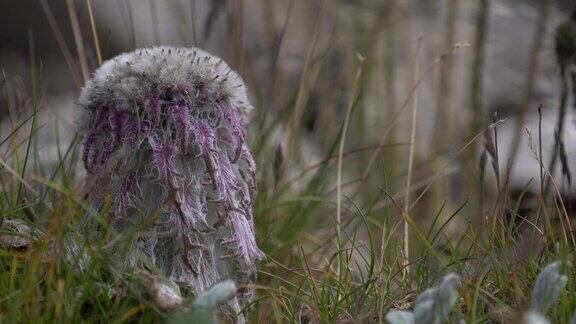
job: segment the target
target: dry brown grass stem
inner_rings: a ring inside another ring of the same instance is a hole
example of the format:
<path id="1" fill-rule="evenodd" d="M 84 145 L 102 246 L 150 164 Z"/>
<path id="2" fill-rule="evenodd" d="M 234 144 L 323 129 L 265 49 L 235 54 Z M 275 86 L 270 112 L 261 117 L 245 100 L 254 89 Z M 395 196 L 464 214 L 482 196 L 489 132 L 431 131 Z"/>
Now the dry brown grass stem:
<path id="1" fill-rule="evenodd" d="M 232 27 L 232 36 L 233 42 L 232 47 L 232 59 L 234 60 L 234 64 L 235 68 L 241 72 L 242 75 L 244 64 L 244 7 L 244 0 L 234 0 Z"/>
<path id="2" fill-rule="evenodd" d="M 483 99 L 484 87 L 484 71 L 486 47 L 486 42 L 488 35 L 489 24 L 490 2 L 492 0 L 479 0 L 480 6 L 476 19 L 477 28 L 474 37 L 474 42 L 473 47 L 475 51 L 472 64 L 471 85 L 470 91 L 471 101 L 471 117 L 470 132 L 473 134 L 482 128 L 484 111 Z M 476 152 L 471 149 L 469 161 L 473 161 L 475 163 Z"/>
<path id="3" fill-rule="evenodd" d="M 441 63 L 439 69 L 440 74 L 439 79 L 437 103 L 436 130 L 435 147 L 439 148 L 443 150 L 451 138 L 451 128 L 450 121 L 453 115 L 451 98 L 452 92 L 452 85 L 454 74 L 454 58 L 448 55 Z M 445 28 L 445 37 L 443 41 L 442 50 L 450 49 L 454 46 L 456 35 L 456 21 L 458 10 L 458 6 L 459 0 L 448 0 Z"/>
<path id="4" fill-rule="evenodd" d="M 564 128 L 565 123 L 568 99 L 569 93 L 569 89 L 567 72 L 567 68 L 564 63 L 560 63 L 560 73 L 561 91 L 558 110 L 557 124 L 555 129 L 556 133 L 555 142 L 553 148 L 551 159 L 550 163 L 548 167 L 550 174 L 554 174 L 557 159 L 560 152 L 560 146 L 562 142 L 563 138 Z M 547 192 L 549 187 L 549 182 L 544 185 L 544 192 Z"/>
<path id="5" fill-rule="evenodd" d="M 552 2 L 551 0 L 543 0 L 541 7 L 540 14 L 534 35 L 534 39 L 530 53 L 525 89 L 525 93 L 521 109 L 518 115 L 514 137 L 512 141 L 512 150 L 509 159 L 513 162 L 517 156 L 521 137 L 523 124 L 525 123 L 527 112 L 529 111 L 534 95 L 534 89 L 537 78 L 539 63 L 539 56 L 544 42 L 544 38 L 546 35 L 546 28 L 550 14 Z"/>
<path id="6" fill-rule="evenodd" d="M 9 173 L 15 178 L 30 192 L 36 196 L 39 196 L 39 193 L 29 184 L 21 177 L 0 157 L 0 166 L 1 166 Z"/>
<path id="7" fill-rule="evenodd" d="M 82 33 L 80 27 L 78 17 L 75 6 L 74 0 L 67 0 L 67 4 L 71 25 L 76 45 L 79 60 L 83 79 L 85 81 L 89 79 L 89 72 L 88 65 L 86 59 L 86 53 L 82 37 Z"/>
<path id="8" fill-rule="evenodd" d="M 70 50 L 64 39 L 62 32 L 53 13 L 51 8 L 46 0 L 40 0 L 41 5 L 44 13 L 53 32 L 61 51 L 68 66 L 73 79 L 75 84 L 76 84 L 77 88 L 81 88 L 82 84 L 81 78 L 78 74 L 78 68 L 74 60 Z"/>
<path id="9" fill-rule="evenodd" d="M 191 0 L 190 3 L 190 19 L 192 38 L 192 42 L 191 46 L 194 47 L 194 46 L 199 47 L 198 40 L 196 26 L 196 10 L 195 1 L 197 0 Z"/>
<path id="10" fill-rule="evenodd" d="M 327 6 L 328 0 L 324 0 L 320 8 L 315 21 L 314 30 L 312 34 L 312 38 L 310 42 L 300 76 L 301 78 L 298 89 L 294 107 L 294 111 L 290 123 L 289 123 L 285 140 L 287 156 L 288 155 L 295 152 L 292 147 L 294 142 L 303 112 L 304 106 L 303 102 L 305 97 L 305 90 L 307 83 L 308 75 L 317 44 L 320 31 L 323 14 Z"/>
<path id="11" fill-rule="evenodd" d="M 409 263 L 410 251 L 409 245 L 410 241 L 409 224 L 407 220 L 409 219 L 410 190 L 412 177 L 416 139 L 416 134 L 418 118 L 418 101 L 419 97 L 418 92 L 418 87 L 415 87 L 416 89 L 413 96 L 411 110 L 412 110 L 410 143 L 411 143 L 409 150 L 407 175 L 406 182 L 406 189 L 404 206 L 403 211 L 403 218 L 405 218 L 403 230 L 404 256 L 404 266 L 405 272 L 407 275 L 410 271 Z M 419 77 L 420 51 L 422 39 L 419 38 L 416 50 L 416 54 L 412 79 L 411 84 L 415 85 Z"/>
<path id="12" fill-rule="evenodd" d="M 152 24 L 153 36 L 154 45 L 160 45 L 159 26 L 157 7 L 155 0 L 149 0 L 150 6 L 151 20 Z"/>
<path id="13" fill-rule="evenodd" d="M 93 37 L 95 49 L 97 57 L 97 61 L 99 66 L 102 65 L 103 60 L 102 57 L 99 41 L 98 35 L 96 27 L 92 9 L 91 0 L 86 0 L 86 4 L 88 9 L 88 11 Z"/>
<path id="14" fill-rule="evenodd" d="M 288 27 L 293 11 L 294 4 L 295 0 L 289 0 L 285 14 L 280 34 L 274 39 L 273 44 L 273 53 L 271 66 L 270 70 L 272 75 L 272 79 L 270 83 L 269 90 L 269 97 L 274 98 L 276 93 L 276 86 L 280 77 L 280 69 L 278 68 L 278 64 L 280 52 Z M 268 28 L 272 28 L 271 21 L 267 20 Z M 267 100 L 266 96 L 263 100 Z M 267 102 L 264 102 L 263 106 L 267 106 L 264 104 Z"/>
<path id="15" fill-rule="evenodd" d="M 441 61 L 452 55 L 454 51 L 462 47 L 468 47 L 468 44 L 456 44 L 449 52 L 436 58 L 420 76 L 417 82 L 411 88 L 399 109 L 395 111 L 393 115 L 388 119 L 390 120 L 380 139 L 378 144 L 379 148 L 374 151 L 367 163 L 361 178 L 366 179 L 370 174 L 373 165 L 380 154 L 388 137 L 398 122 L 400 117 L 404 111 L 409 105 L 418 88 L 435 68 L 436 68 Z"/>
<path id="16" fill-rule="evenodd" d="M 505 120 L 499 120 L 492 124 L 487 128 L 477 133 L 477 134 L 458 150 L 458 151 L 444 166 L 433 178 L 423 191 L 420 194 L 411 204 L 409 210 L 413 208 L 418 202 L 427 192 L 434 183 L 447 171 L 451 164 L 455 163 L 460 156 L 464 152 L 474 143 L 478 140 L 478 138 L 484 135 L 484 132 L 488 131 L 497 126 Z"/>
<path id="17" fill-rule="evenodd" d="M 342 246 L 341 227 L 341 205 L 342 195 L 341 191 L 342 177 L 342 170 L 345 141 L 352 112 L 358 92 L 358 87 L 361 77 L 364 58 L 358 55 L 360 63 L 360 65 L 356 73 L 354 82 L 353 91 L 349 104 L 347 108 L 346 114 L 339 145 L 339 149 L 337 167 L 337 195 L 336 206 L 337 204 L 336 232 L 339 250 L 338 257 L 338 265 L 337 272 L 339 276 L 342 268 L 342 255 L 341 250 Z"/>
<path id="18" fill-rule="evenodd" d="M 130 0 L 117 0 L 118 5 L 120 13 L 127 16 L 127 18 L 123 17 L 122 22 L 127 31 L 131 42 L 130 46 L 135 49 L 137 46 L 136 36 L 134 26 L 134 20 L 131 2 Z"/>

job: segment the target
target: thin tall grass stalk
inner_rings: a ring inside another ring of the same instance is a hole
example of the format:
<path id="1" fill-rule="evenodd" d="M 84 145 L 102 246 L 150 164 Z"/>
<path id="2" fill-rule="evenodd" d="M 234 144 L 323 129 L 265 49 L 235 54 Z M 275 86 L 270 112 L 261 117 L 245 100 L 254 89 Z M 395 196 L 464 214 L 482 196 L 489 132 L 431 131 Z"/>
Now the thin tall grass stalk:
<path id="1" fill-rule="evenodd" d="M 490 5 L 491 0 L 479 0 L 479 7 L 477 10 L 475 20 L 477 26 L 474 35 L 474 40 L 473 44 L 474 54 L 472 60 L 470 87 L 470 116 L 468 130 L 462 130 L 470 136 L 471 136 L 481 129 L 485 121 L 484 98 L 484 71 L 487 42 L 489 27 Z M 467 152 L 467 156 L 463 161 L 464 165 L 463 170 L 464 185 L 467 193 L 473 197 L 478 195 L 478 199 L 471 199 L 471 208 L 476 211 L 473 217 L 478 221 L 483 219 L 484 215 L 479 205 L 480 197 L 482 195 L 480 191 L 482 186 L 479 178 L 475 176 L 476 171 L 477 155 L 476 150 L 472 149 Z"/>
<path id="2" fill-rule="evenodd" d="M 396 111 L 398 98 L 396 89 L 397 79 L 397 69 L 395 57 L 395 53 L 398 46 L 397 26 L 398 22 L 397 13 L 397 0 L 386 0 L 386 10 L 384 15 L 383 38 L 384 44 L 382 62 L 383 67 L 382 74 L 383 87 L 382 91 L 384 107 L 382 107 L 382 116 L 379 120 L 384 121 Z M 396 150 L 391 150 L 384 158 L 386 162 L 387 170 L 389 174 L 396 174 L 399 168 L 394 162 L 397 158 L 399 152 Z M 393 128 L 389 139 L 392 143 L 397 141 L 397 129 Z M 366 178 L 369 174 L 367 168 L 362 175 Z M 390 186 L 393 186 L 395 183 L 394 179 L 390 179 Z"/>
<path id="3" fill-rule="evenodd" d="M 156 1 L 154 0 L 149 0 L 150 11 L 151 13 L 151 18 L 153 34 L 153 39 L 154 45 L 160 45 L 159 26 L 158 15 Z"/>
<path id="4" fill-rule="evenodd" d="M 235 0 L 233 8 L 233 18 L 231 24 L 233 28 L 233 48 L 232 52 L 234 61 L 234 68 L 243 74 L 244 60 L 244 0 Z"/>
<path id="5" fill-rule="evenodd" d="M 489 130 L 503 122 L 503 119 L 492 124 L 487 128 L 476 133 L 466 144 L 462 146 L 444 166 L 439 172 L 435 174 L 431 181 L 429 183 L 419 195 L 411 204 L 409 210 L 411 210 L 418 202 L 428 191 L 433 184 L 447 171 L 451 164 L 453 164 L 461 155 L 464 152 L 473 144 L 477 141 L 479 137 L 483 136 L 485 132 Z"/>
<path id="6" fill-rule="evenodd" d="M 560 62 L 559 72 L 560 76 L 561 90 L 558 111 L 557 123 L 555 129 L 556 133 L 555 142 L 553 148 L 551 159 L 550 163 L 548 167 L 550 174 L 554 174 L 555 168 L 559 153 L 561 143 L 563 139 L 564 128 L 566 116 L 567 107 L 569 92 L 569 83 L 568 79 L 566 62 Z M 544 191 L 547 192 L 549 185 L 549 181 L 545 186 Z"/>
<path id="7" fill-rule="evenodd" d="M 389 135 L 393 132 L 394 128 L 399 121 L 402 114 L 409 105 L 417 89 L 438 65 L 446 55 L 451 55 L 457 49 L 464 46 L 455 45 L 450 52 L 435 59 L 421 75 L 415 84 L 410 89 L 406 97 L 400 106 L 389 119 L 389 123 L 383 132 L 378 143 L 378 147 L 370 157 L 362 175 L 362 179 L 367 178 L 370 174 L 372 167 L 380 153 Z"/>
<path id="8" fill-rule="evenodd" d="M 488 23 L 490 8 L 490 0 L 479 0 L 480 6 L 477 13 L 476 22 L 477 28 L 474 37 L 474 46 L 475 54 L 473 58 L 472 69 L 472 75 L 470 95 L 471 95 L 471 104 L 472 112 L 470 128 L 470 132 L 473 133 L 477 132 L 480 128 L 483 122 L 482 117 L 484 112 L 483 97 L 483 93 L 484 89 L 483 84 L 484 80 L 483 76 L 484 72 L 485 55 L 486 49 L 486 42 L 488 34 Z M 473 149 L 470 152 L 470 161 L 474 162 L 476 155 Z"/>
<path id="9" fill-rule="evenodd" d="M 15 171 L 4 161 L 0 155 L 0 165 L 17 180 L 29 191 L 33 194 L 37 196 L 40 194 Z"/>
<path id="10" fill-rule="evenodd" d="M 286 146 L 286 154 L 289 155 L 296 152 L 292 147 L 295 143 L 295 138 L 300 124 L 300 120 L 303 113 L 304 105 L 305 90 L 307 83 L 310 66 L 311 66 L 319 36 L 322 19 L 325 9 L 327 6 L 328 0 L 323 0 L 320 8 L 315 20 L 315 23 L 311 41 L 309 46 L 307 52 L 300 76 L 301 78 L 297 92 L 293 115 L 292 115 L 290 124 L 288 126 L 287 132 L 285 140 Z"/>
<path id="11" fill-rule="evenodd" d="M 117 4 L 121 13 L 127 15 L 127 19 L 122 19 L 122 21 L 127 31 L 128 31 L 131 42 L 131 48 L 136 48 L 137 44 L 135 32 L 134 27 L 134 22 L 132 8 L 130 0 L 117 0 Z"/>
<path id="12" fill-rule="evenodd" d="M 47 1 L 45 0 L 40 0 L 41 6 L 55 37 L 66 62 L 68 66 L 73 79 L 78 89 L 80 89 L 83 83 L 80 76 L 78 74 L 78 68 L 74 60 L 70 50 L 63 36 L 62 32 L 52 11 Z"/>
<path id="13" fill-rule="evenodd" d="M 461 169 L 455 166 L 452 167 L 444 165 L 443 171 L 422 179 L 417 182 L 412 182 L 411 187 L 411 195 L 418 191 L 422 189 L 430 190 L 430 184 L 435 181 L 437 181 L 439 177 L 457 174 L 455 173 Z M 388 201 L 382 201 L 373 205 L 371 211 L 374 212 L 380 211 L 390 205 Z M 398 200 L 405 198 L 405 190 L 404 189 L 391 195 Z M 411 208 L 417 205 L 413 202 L 411 205 Z"/>
<path id="14" fill-rule="evenodd" d="M 518 114 L 516 125 L 516 131 L 513 138 L 511 147 L 512 149 L 510 156 L 509 154 L 510 161 L 514 162 L 518 153 L 522 130 L 528 112 L 534 96 L 534 90 L 538 74 L 540 52 L 541 52 L 546 34 L 546 29 L 550 14 L 552 2 L 551 0 L 542 0 L 540 14 L 534 36 L 534 40 L 531 48 L 529 60 L 528 69 L 525 87 L 525 93 L 521 108 Z"/>
<path id="15" fill-rule="evenodd" d="M 542 108 L 541 104 L 538 108 L 538 148 L 539 152 L 538 161 L 539 166 L 540 188 L 540 198 L 543 203 L 544 201 L 544 181 L 545 181 L 543 169 L 544 167 L 542 159 L 543 155 L 542 144 Z"/>
<path id="16" fill-rule="evenodd" d="M 555 202 L 557 210 L 560 214 L 559 218 L 561 222 L 561 227 L 563 230 L 564 239 L 566 244 L 568 239 L 566 236 L 566 229 L 570 234 L 571 243 L 574 247 L 576 244 L 576 239 L 574 235 L 574 230 L 572 227 L 568 212 L 565 205 L 561 192 L 550 170 L 545 168 L 542 162 L 540 162 L 540 166 L 548 180 L 547 186 L 551 186 L 554 194 L 556 198 Z M 544 218 L 546 227 L 545 234 L 551 235 L 550 227 L 552 229 L 552 225 L 550 222 L 550 218 L 546 214 Z M 530 147 L 533 156 L 537 159 L 541 159 L 531 143 Z M 541 197 L 540 205 L 541 210 L 546 213 L 544 198 L 545 197 Z M 544 190 L 547 191 L 546 187 Z"/>
<path id="17" fill-rule="evenodd" d="M 329 156 L 324 159 L 305 168 L 300 172 L 296 175 L 292 177 L 287 180 L 288 183 L 295 182 L 301 179 L 309 173 L 323 166 L 332 162 L 332 160 L 337 160 L 338 154 Z M 411 143 L 393 143 L 386 145 L 381 146 L 379 145 L 373 145 L 359 148 L 355 149 L 351 149 L 345 152 L 343 156 L 353 155 L 352 154 L 376 150 L 374 149 L 393 148 L 403 146 L 409 146 Z M 363 179 L 358 179 L 351 182 L 355 183 L 360 181 Z M 344 187 L 347 184 L 343 184 Z M 328 191 L 332 192 L 333 190 Z"/>
<path id="18" fill-rule="evenodd" d="M 440 64 L 439 69 L 440 73 L 439 80 L 437 103 L 436 130 L 436 137 L 435 142 L 437 148 L 444 149 L 451 136 L 451 130 L 450 119 L 452 115 L 452 104 L 451 100 L 452 90 L 452 84 L 454 73 L 454 60 L 452 56 L 446 55 Z M 443 51 L 454 47 L 456 36 L 456 23 L 459 4 L 459 0 L 448 0 L 445 27 L 445 36 L 442 47 Z"/>
<path id="19" fill-rule="evenodd" d="M 384 87 L 383 92 L 386 98 L 385 102 L 386 108 L 385 113 L 388 115 L 392 114 L 396 106 L 396 93 L 395 89 L 396 73 L 395 75 L 396 69 L 394 55 L 396 43 L 396 26 L 397 20 L 395 16 L 396 10 L 396 0 L 387 0 L 385 8 L 385 13 L 383 30 L 385 38 L 383 64 Z"/>
<path id="20" fill-rule="evenodd" d="M 453 123 L 454 117 L 452 97 L 454 74 L 454 58 L 450 55 L 446 55 L 440 64 L 439 69 L 439 80 L 435 124 L 435 138 L 433 142 L 434 147 L 433 154 L 439 150 L 446 151 L 452 148 L 453 138 Z M 446 0 L 446 15 L 444 25 L 444 37 L 442 47 L 442 51 L 452 48 L 456 41 L 457 30 L 456 26 L 460 0 Z M 433 205 L 436 209 L 444 198 L 448 196 L 450 192 L 448 184 L 450 178 L 445 182 L 439 182 L 434 189 L 435 196 L 433 201 Z M 432 168 L 436 171 L 442 162 L 440 158 L 430 157 L 433 159 L 432 164 Z"/>
<path id="21" fill-rule="evenodd" d="M 415 87 L 414 97 L 413 95 L 411 110 L 412 109 L 410 142 L 411 144 L 409 149 L 408 164 L 405 199 L 403 211 L 404 224 L 403 229 L 403 254 L 404 259 L 403 263 L 404 275 L 408 275 L 410 272 L 410 245 L 409 247 L 410 240 L 410 236 L 408 220 L 409 216 L 410 192 L 410 188 L 411 184 L 414 158 L 418 112 L 418 87 Z M 412 84 L 415 85 L 419 77 L 420 52 L 422 39 L 419 37 L 416 49 L 416 54 L 412 79 Z"/>
<path id="22" fill-rule="evenodd" d="M 195 47 L 193 46 L 199 47 L 197 34 L 196 25 L 196 8 L 195 4 L 196 0 L 190 0 L 190 21 L 192 37 L 192 42 L 191 47 Z"/>
<path id="23" fill-rule="evenodd" d="M 477 13 L 476 20 L 477 28 L 474 37 L 474 54 L 472 65 L 471 98 L 472 117 L 471 122 L 471 132 L 476 132 L 483 123 L 484 105 L 483 106 L 484 84 L 484 70 L 486 58 L 487 43 L 489 27 L 489 21 L 491 0 L 479 0 L 480 6 Z"/>
<path id="24" fill-rule="evenodd" d="M 381 235 L 380 248 L 380 267 L 378 277 L 379 275 L 380 287 L 380 296 L 386 296 L 386 291 L 389 287 L 385 277 L 385 273 L 386 251 L 390 240 L 392 236 L 387 233 L 393 233 L 396 231 L 396 227 L 399 226 L 400 222 L 397 222 L 391 230 L 388 230 L 390 226 L 388 222 L 390 211 L 389 205 L 388 203 L 385 209 L 385 213 L 383 218 Z M 384 319 L 384 311 L 385 307 L 384 298 L 379 298 L 378 301 L 379 319 L 379 323 L 382 324 Z M 386 174 L 386 170 L 383 166 L 384 174 L 384 188 L 388 191 L 388 177 Z"/>
<path id="25" fill-rule="evenodd" d="M 508 203 L 508 197 L 507 193 L 509 185 L 512 162 L 509 160 L 507 161 L 504 179 L 501 179 L 499 151 L 498 143 L 499 141 L 497 127 L 493 127 L 493 154 L 492 158 L 493 160 L 492 164 L 496 180 L 496 187 L 499 194 L 494 206 L 493 218 L 503 220 L 506 214 L 506 207 Z M 503 240 L 505 243 L 505 223 L 502 221 L 503 226 L 500 229 Z M 494 112 L 493 119 L 492 118 L 493 126 L 497 121 L 497 112 Z"/>
<path id="26" fill-rule="evenodd" d="M 342 169 L 345 141 L 352 112 L 358 93 L 358 86 L 362 73 L 364 58 L 358 55 L 360 65 L 356 73 L 354 81 L 353 91 L 346 113 L 339 145 L 337 168 L 337 186 L 336 215 L 337 213 L 336 222 L 336 232 L 338 244 L 338 264 L 337 271 L 339 277 L 341 273 L 342 263 L 342 259 L 341 214 L 341 205 L 342 195 L 341 191 L 342 177 Z"/>
<path id="27" fill-rule="evenodd" d="M 86 5 L 88 9 L 88 11 L 90 22 L 92 32 L 93 36 L 94 44 L 97 58 L 98 66 L 99 66 L 103 63 L 102 56 L 99 41 L 98 35 L 95 23 L 95 21 L 92 9 L 91 0 L 86 0 Z"/>
<path id="28" fill-rule="evenodd" d="M 263 97 L 261 106 L 266 107 L 269 105 L 275 105 L 277 90 L 277 85 L 280 79 L 280 70 L 278 67 L 278 63 L 281 50 L 292 14 L 295 0 L 289 0 L 283 21 L 282 27 L 280 32 L 273 40 L 272 58 L 270 66 L 271 80 L 267 91 L 268 95 Z M 260 119 L 263 124 L 259 125 L 259 129 L 263 129 L 265 120 L 264 118 Z M 267 20 L 268 28 L 272 28 L 272 23 Z M 267 6 L 271 4 L 266 1 Z"/>
<path id="29" fill-rule="evenodd" d="M 33 111 L 33 115 L 29 135 L 27 141 L 26 151 L 23 163 L 20 177 L 24 180 L 27 169 L 31 151 L 32 151 L 32 147 L 36 142 L 36 136 L 34 136 L 37 122 L 39 99 L 37 70 L 36 63 L 36 56 L 34 38 L 32 30 L 29 30 L 29 48 L 30 54 L 31 76 L 32 107 Z M 20 201 L 24 182 L 21 182 L 18 188 L 17 201 Z"/>
<path id="30" fill-rule="evenodd" d="M 365 73 L 363 73 L 363 79 L 361 83 L 370 86 L 371 80 L 375 80 L 375 77 L 382 74 L 378 68 L 379 62 L 378 57 L 381 51 L 380 41 L 382 38 L 382 31 L 386 28 L 387 22 L 391 17 L 389 12 L 391 3 L 388 1 L 382 1 L 380 5 L 374 8 L 376 11 L 375 15 L 376 19 L 366 22 L 362 16 L 358 17 L 356 24 L 367 30 L 360 38 L 359 45 L 363 54 L 366 58 L 365 69 Z M 358 142 L 370 142 L 374 135 L 371 131 L 371 125 L 377 125 L 382 124 L 386 117 L 386 114 L 379 110 L 376 106 L 376 111 L 373 109 L 364 109 L 357 115 L 356 120 L 358 129 L 362 131 L 355 135 Z M 363 99 L 359 104 L 363 106 L 367 104 Z M 379 98 L 378 101 L 385 102 L 385 98 Z M 358 184 L 363 186 L 365 178 Z M 382 108 L 386 108 L 386 104 L 382 104 Z M 355 194 L 352 198 L 354 200 Z"/>
<path id="31" fill-rule="evenodd" d="M 79 23 L 78 17 L 75 6 L 74 0 L 67 0 L 67 5 L 73 34 L 75 41 L 79 59 L 82 75 L 84 81 L 88 80 L 89 76 L 89 72 L 88 65 L 86 59 L 86 54 L 81 31 Z"/>

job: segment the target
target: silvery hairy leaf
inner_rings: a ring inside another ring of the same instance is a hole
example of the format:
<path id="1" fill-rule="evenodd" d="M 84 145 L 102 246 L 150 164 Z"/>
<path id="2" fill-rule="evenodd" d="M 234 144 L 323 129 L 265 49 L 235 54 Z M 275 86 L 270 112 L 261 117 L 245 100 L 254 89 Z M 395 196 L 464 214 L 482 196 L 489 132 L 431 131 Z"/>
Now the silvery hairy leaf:
<path id="1" fill-rule="evenodd" d="M 414 314 L 413 316 L 412 312 L 397 310 L 392 310 L 387 313 L 385 317 L 389 324 L 413 324 L 415 323 L 414 318 Z"/>
<path id="2" fill-rule="evenodd" d="M 553 304 L 557 302 L 561 295 L 565 287 L 568 280 L 567 276 L 560 273 L 560 268 L 563 264 L 559 262 L 553 262 L 543 269 L 538 276 L 532 293 L 531 306 L 532 309 L 541 313 L 542 314 L 546 314 Z M 569 267 L 571 265 L 566 262 L 565 266 Z"/>

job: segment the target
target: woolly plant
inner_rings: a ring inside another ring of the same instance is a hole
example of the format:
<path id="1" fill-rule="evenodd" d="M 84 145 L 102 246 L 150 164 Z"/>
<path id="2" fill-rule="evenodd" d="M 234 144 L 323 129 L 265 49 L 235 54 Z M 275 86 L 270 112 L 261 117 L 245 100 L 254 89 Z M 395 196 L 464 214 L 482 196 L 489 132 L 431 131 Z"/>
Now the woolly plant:
<path id="1" fill-rule="evenodd" d="M 86 84 L 78 102 L 84 110 L 82 127 L 84 131 L 83 160 L 87 175 L 88 199 L 94 209 L 103 213 L 115 234 L 131 237 L 123 255 L 119 244 L 111 248 L 121 269 L 152 267 L 181 287 L 197 294 L 228 277 L 244 287 L 255 280 L 255 262 L 264 256 L 256 244 L 251 208 L 256 186 L 256 165 L 246 142 L 245 129 L 247 114 L 251 108 L 242 78 L 220 59 L 196 48 L 154 47 L 120 55 L 104 63 Z M 241 307 L 250 300 L 251 289 L 242 288 L 238 299 Z"/>

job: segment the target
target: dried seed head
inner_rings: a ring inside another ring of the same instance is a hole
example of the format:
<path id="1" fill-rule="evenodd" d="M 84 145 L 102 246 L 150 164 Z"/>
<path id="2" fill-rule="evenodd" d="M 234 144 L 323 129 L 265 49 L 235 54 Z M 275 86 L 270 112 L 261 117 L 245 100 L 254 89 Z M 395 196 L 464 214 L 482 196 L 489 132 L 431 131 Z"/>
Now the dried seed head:
<path id="1" fill-rule="evenodd" d="M 255 271 L 254 262 L 263 257 L 255 242 L 251 207 L 255 182 L 255 164 L 245 139 L 246 116 L 251 108 L 242 79 L 221 60 L 199 49 L 178 49 L 166 47 L 156 47 L 122 54 L 104 63 L 82 90 L 79 103 L 86 111 L 83 122 L 85 137 L 83 159 L 88 175 L 90 198 L 95 206 L 100 206 L 109 195 L 115 210 L 112 222 L 118 232 L 126 230 L 127 224 L 144 223 L 145 214 L 160 215 L 152 227 L 146 229 L 144 234 L 137 239 L 138 252 L 142 253 L 168 277 L 197 293 L 226 278 L 232 278 L 241 284 L 250 283 L 254 277 Z M 141 261 L 136 257 L 126 257 L 126 265 L 135 266 Z"/>

